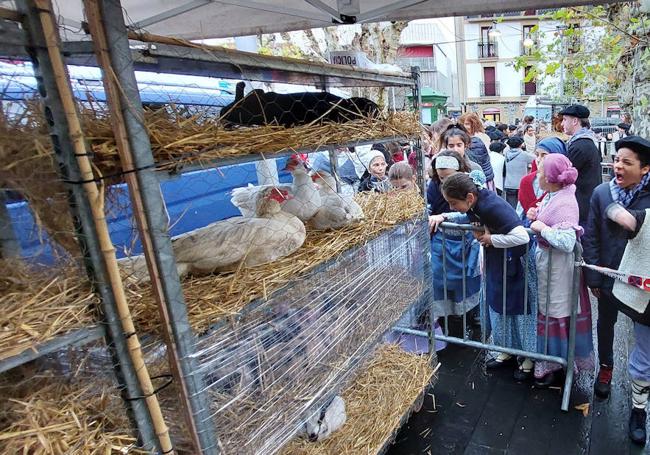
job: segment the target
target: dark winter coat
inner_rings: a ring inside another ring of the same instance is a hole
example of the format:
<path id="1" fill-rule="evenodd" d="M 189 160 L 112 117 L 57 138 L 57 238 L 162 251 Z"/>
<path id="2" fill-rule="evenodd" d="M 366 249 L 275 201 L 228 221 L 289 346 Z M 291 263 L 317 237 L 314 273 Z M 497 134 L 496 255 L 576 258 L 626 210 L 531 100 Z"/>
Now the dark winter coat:
<path id="1" fill-rule="evenodd" d="M 590 204 L 587 228 L 582 240 L 584 250 L 583 256 L 586 263 L 615 269 L 619 267 L 630 233 L 608 218 L 605 213 L 607 206 L 614 202 L 610 192 L 609 183 L 603 183 L 594 190 Z M 591 288 L 603 288 L 611 290 L 613 287 L 614 279 L 592 270 L 584 269 L 587 286 Z M 627 208 L 629 210 L 643 210 L 650 207 L 650 185 L 647 185 L 635 198 Z"/>
<path id="2" fill-rule="evenodd" d="M 468 159 L 480 165 L 486 177 L 486 181 L 492 181 L 494 178 L 494 174 L 490 160 L 489 153 L 481 139 L 476 137 L 472 137 L 469 149 L 466 150 L 466 154 Z"/>
<path id="3" fill-rule="evenodd" d="M 506 315 L 512 315 L 530 314 L 530 304 L 526 309 L 524 303 L 524 295 L 526 291 L 525 269 L 522 260 L 526 250 L 525 244 L 505 250 L 492 247 L 484 249 L 485 261 L 486 302 L 493 311 L 503 315 L 503 276 L 505 272 L 507 282 L 506 291 Z M 494 192 L 484 189 L 479 191 L 478 202 L 467 212 L 470 222 L 477 222 L 488 228 L 492 234 L 506 234 L 518 226 L 522 226 L 522 222 L 512 207 Z M 504 271 L 504 253 L 506 258 L 506 266 Z"/>
<path id="4" fill-rule="evenodd" d="M 427 203 L 429 207 L 429 215 L 438 215 L 443 213 L 447 213 L 452 211 L 448 203 L 444 198 L 441 191 L 441 187 L 440 183 L 434 180 L 431 180 L 428 185 L 427 190 Z"/>
<path id="5" fill-rule="evenodd" d="M 594 142 L 589 138 L 580 138 L 570 142 L 567 151 L 567 156 L 578 171 L 578 177 L 575 183 L 576 187 L 576 197 L 579 208 L 579 218 L 581 226 L 586 226 L 589 212 L 590 202 L 591 195 L 596 187 L 600 184 L 602 179 L 600 166 L 601 156 Z"/>

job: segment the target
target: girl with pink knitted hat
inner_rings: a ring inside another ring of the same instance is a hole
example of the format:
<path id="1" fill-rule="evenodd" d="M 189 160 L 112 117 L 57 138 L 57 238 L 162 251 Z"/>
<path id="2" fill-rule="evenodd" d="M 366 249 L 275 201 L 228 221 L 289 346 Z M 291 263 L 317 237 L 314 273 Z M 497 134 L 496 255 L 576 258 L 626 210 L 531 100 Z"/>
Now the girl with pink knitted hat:
<path id="1" fill-rule="evenodd" d="M 538 245 L 535 255 L 537 270 L 538 301 L 537 336 L 537 349 L 540 353 L 567 358 L 571 308 L 575 303 L 573 296 L 573 283 L 575 260 L 573 250 L 583 232 L 583 228 L 579 224 L 579 209 L 575 195 L 578 172 L 567 157 L 561 154 L 550 154 L 541 161 L 538 171 L 539 186 L 546 194 L 538 207 L 530 208 L 527 214 L 528 219 L 532 221 L 531 228 L 537 235 Z M 576 366 L 580 369 L 593 368 L 593 352 L 591 314 L 589 298 L 585 286 L 580 285 L 580 301 L 577 318 L 576 341 L 575 353 L 576 357 Z M 536 361 L 535 366 L 535 386 L 541 388 L 562 384 L 565 376 L 561 365 L 545 361 Z"/>

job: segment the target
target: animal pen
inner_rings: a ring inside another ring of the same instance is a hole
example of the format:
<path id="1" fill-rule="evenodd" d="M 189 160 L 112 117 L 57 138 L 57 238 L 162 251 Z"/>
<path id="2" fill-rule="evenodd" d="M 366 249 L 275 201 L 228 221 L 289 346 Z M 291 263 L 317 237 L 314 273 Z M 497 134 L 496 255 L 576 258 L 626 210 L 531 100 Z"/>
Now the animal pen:
<path id="1" fill-rule="evenodd" d="M 90 41 L 62 42 L 50 1 L 21 1 L 17 12 L 1 10 L 7 39 L 2 56 L 31 60 L 40 95 L 2 113 L 2 249 L 2 335 L 0 343 L 0 392 L 6 405 L 1 421 L 0 445 L 3 453 L 125 453 L 129 450 L 162 453 L 381 453 L 433 379 L 436 358 L 409 354 L 381 341 L 398 320 L 426 307 L 432 298 L 429 235 L 424 200 L 416 191 L 360 195 L 355 201 L 365 214 L 363 221 L 327 231 L 306 228 L 299 246 L 270 262 L 244 266 L 251 259 L 247 254 L 216 273 L 198 273 L 200 260 L 187 259 L 179 245 L 200 241 L 207 225 L 225 226 L 221 220 L 235 214 L 222 196 L 233 184 L 262 183 L 260 174 L 294 154 L 326 151 L 337 188 L 341 186 L 336 157 L 337 147 L 411 140 L 416 151 L 420 187 L 424 183 L 423 155 L 419 148 L 419 72 L 403 75 L 245 53 L 127 30 L 119 0 L 84 1 Z M 344 87 L 394 88 L 413 97 L 415 111 L 355 112 L 355 104 L 338 110 L 338 123 L 298 118 L 288 127 L 277 125 L 226 127 L 215 118 L 169 105 L 157 110 L 143 110 L 133 70 L 315 86 L 323 91 Z M 314 443 L 293 438 L 339 394 L 346 400 L 347 424 L 328 439 Z M 81 103 L 74 96 L 66 70 L 67 63 L 101 67 L 106 101 Z M 22 222 L 37 225 L 43 256 L 20 259 L 21 240 L 11 225 Z M 180 195 L 202 193 L 203 206 L 186 205 L 181 214 L 165 208 L 185 203 Z M 261 190 L 269 205 L 287 199 Z M 225 237 L 217 243 L 237 249 L 237 238 Z M 18 221 L 11 213 L 17 207 L 29 207 Z M 199 243 L 208 254 L 218 244 Z M 132 274 L 126 264 L 138 264 L 139 274 Z"/>

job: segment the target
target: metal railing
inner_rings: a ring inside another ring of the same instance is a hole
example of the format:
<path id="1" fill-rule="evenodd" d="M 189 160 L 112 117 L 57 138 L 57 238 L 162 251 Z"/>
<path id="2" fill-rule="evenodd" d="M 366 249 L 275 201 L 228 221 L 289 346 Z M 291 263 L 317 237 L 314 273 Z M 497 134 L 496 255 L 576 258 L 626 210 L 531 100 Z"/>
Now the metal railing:
<path id="1" fill-rule="evenodd" d="M 487 96 L 500 96 L 500 82 L 486 82 L 480 81 L 479 86 L 480 96 L 484 97 Z"/>
<path id="2" fill-rule="evenodd" d="M 548 355 L 549 335 L 549 316 L 545 317 L 545 324 L 543 350 L 538 345 L 536 351 L 514 348 L 505 345 L 506 331 L 506 317 L 502 317 L 502 336 L 488 338 L 488 313 L 486 299 L 487 282 L 483 277 L 480 289 L 481 295 L 481 336 L 479 341 L 467 337 L 467 312 L 462 315 L 462 337 L 449 335 L 449 315 L 436 316 L 433 301 L 431 305 L 431 325 L 440 316 L 444 321 L 444 335 L 436 335 L 432 329 L 430 332 L 398 327 L 394 330 L 415 335 L 431 336 L 438 340 L 484 350 L 494 351 L 541 361 L 556 363 L 566 369 L 561 407 L 562 411 L 567 411 L 573 382 L 575 353 L 577 318 L 579 305 L 582 247 L 577 241 L 573 253 L 573 274 L 567 356 Z M 448 300 L 447 255 L 446 245 L 447 239 L 446 230 L 469 232 L 483 229 L 470 225 L 444 222 L 439 227 L 442 237 L 442 246 L 443 294 Z M 462 235 L 462 266 L 463 270 L 462 285 L 462 294 L 463 302 L 467 297 L 467 283 L 466 272 L 468 265 L 467 254 L 469 250 L 466 237 Z M 506 271 L 508 249 L 503 249 L 504 262 L 502 281 L 502 315 L 508 316 L 506 311 L 509 282 Z M 550 247 L 547 267 L 546 294 L 544 315 L 549 315 L 551 276 L 553 251 Z M 528 300 L 528 275 L 524 272 L 523 315 L 528 314 L 532 306 Z M 530 256 L 529 244 L 525 245 L 525 253 L 521 258 L 525 272 Z M 530 335 L 537 339 L 537 314 L 531 314 L 535 319 L 535 333 Z M 485 273 L 485 254 L 482 268 Z M 538 309 L 542 307 L 542 302 L 537 302 Z M 533 231 L 528 230 L 529 235 L 534 235 Z"/>
<path id="3" fill-rule="evenodd" d="M 537 86 L 536 82 L 523 82 L 522 80 L 521 85 L 521 95 L 524 96 L 534 95 L 537 94 Z"/>
<path id="4" fill-rule="evenodd" d="M 529 56 L 533 54 L 534 50 L 540 45 L 536 36 L 535 36 L 531 38 L 533 39 L 533 45 L 527 48 L 524 44 L 524 40 L 520 40 L 520 55 L 525 55 Z"/>
<path id="5" fill-rule="evenodd" d="M 498 47 L 496 42 L 478 42 L 477 45 L 478 59 L 492 58 L 498 58 Z"/>

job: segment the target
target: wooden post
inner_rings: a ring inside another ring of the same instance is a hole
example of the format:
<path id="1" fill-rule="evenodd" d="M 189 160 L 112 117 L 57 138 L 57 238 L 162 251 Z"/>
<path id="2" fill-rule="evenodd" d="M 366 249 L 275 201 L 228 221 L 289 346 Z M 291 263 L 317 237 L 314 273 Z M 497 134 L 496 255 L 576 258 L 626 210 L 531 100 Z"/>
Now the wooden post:
<path id="1" fill-rule="evenodd" d="M 147 369 L 139 340 L 136 333 L 127 302 L 113 247 L 104 213 L 103 197 L 96 184 L 80 121 L 66 67 L 62 57 L 58 29 L 50 0 L 32 0 L 37 12 L 56 86 L 65 114 L 74 152 L 81 175 L 82 186 L 88 197 L 103 258 L 110 286 L 113 291 L 119 317 L 134 367 L 161 449 L 163 453 L 173 453 L 173 448 L 157 397 Z"/>
<path id="2" fill-rule="evenodd" d="M 135 172 L 127 172 L 124 177 L 129 189 L 134 217 L 137 224 L 155 297 L 161 318 L 165 341 L 168 347 L 167 351 L 175 382 L 180 385 L 181 407 L 194 444 L 194 450 L 200 451 L 200 443 L 189 400 L 185 378 L 182 374 L 176 345 L 170 332 L 170 317 L 165 304 L 165 297 L 161 281 L 161 275 L 155 259 L 154 249 L 146 216 L 139 183 Z M 91 0 L 84 0 L 84 8 L 93 42 L 98 63 L 103 73 L 103 82 L 110 115 L 110 119 L 116 142 L 121 164 L 123 170 L 136 169 L 122 111 L 123 107 L 121 102 L 119 85 L 112 67 L 106 33 L 101 18 L 101 12 L 97 1 Z"/>

